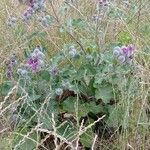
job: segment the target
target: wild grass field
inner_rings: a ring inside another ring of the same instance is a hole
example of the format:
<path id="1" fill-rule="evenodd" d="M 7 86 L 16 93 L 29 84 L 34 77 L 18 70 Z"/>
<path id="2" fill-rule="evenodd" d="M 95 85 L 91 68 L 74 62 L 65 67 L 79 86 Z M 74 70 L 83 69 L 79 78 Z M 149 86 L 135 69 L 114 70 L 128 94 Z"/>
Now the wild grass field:
<path id="1" fill-rule="evenodd" d="M 1 0 L 0 3 L 0 103 L 0 150 L 150 150 L 150 9 L 150 0 Z"/>

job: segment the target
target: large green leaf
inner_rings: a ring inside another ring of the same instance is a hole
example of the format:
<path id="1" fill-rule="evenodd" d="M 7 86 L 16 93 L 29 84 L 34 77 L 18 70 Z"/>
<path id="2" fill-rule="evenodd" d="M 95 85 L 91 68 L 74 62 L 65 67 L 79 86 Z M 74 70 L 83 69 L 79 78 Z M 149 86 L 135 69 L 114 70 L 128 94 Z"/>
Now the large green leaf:
<path id="1" fill-rule="evenodd" d="M 110 101 L 113 97 L 113 90 L 111 86 L 112 85 L 105 85 L 107 86 L 98 87 L 100 88 L 96 89 L 95 94 L 96 99 L 102 99 L 104 103 L 109 103 Z"/>
<path id="2" fill-rule="evenodd" d="M 62 104 L 63 111 L 70 112 L 71 113 L 75 112 L 75 106 L 76 98 L 72 97 L 70 97 L 66 99 Z"/>
<path id="3" fill-rule="evenodd" d="M 90 112 L 94 113 L 95 114 L 99 113 L 99 112 L 103 111 L 103 107 L 100 105 L 95 105 L 97 104 L 93 101 L 89 102 L 90 103 L 87 102 L 83 104 L 80 104 L 79 109 L 79 117 L 81 117 L 85 116 Z"/>

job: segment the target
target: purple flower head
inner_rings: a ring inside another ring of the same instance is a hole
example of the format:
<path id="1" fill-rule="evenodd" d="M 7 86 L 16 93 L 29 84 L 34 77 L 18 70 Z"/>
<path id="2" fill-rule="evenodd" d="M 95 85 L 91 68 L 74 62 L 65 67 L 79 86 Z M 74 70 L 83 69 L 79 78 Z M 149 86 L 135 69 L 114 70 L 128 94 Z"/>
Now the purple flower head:
<path id="1" fill-rule="evenodd" d="M 38 67 L 39 65 L 38 61 L 39 61 L 37 57 L 30 57 L 27 62 L 27 63 L 32 70 L 34 72 L 38 71 Z"/>
<path id="2" fill-rule="evenodd" d="M 42 70 L 41 69 L 44 65 L 44 60 L 45 56 L 40 50 L 38 46 L 34 51 L 35 52 L 31 53 L 31 55 L 29 59 L 27 60 L 27 64 L 29 67 L 29 69 L 30 67 L 32 71 L 35 72 Z"/>
<path id="3" fill-rule="evenodd" d="M 134 46 L 132 45 L 128 45 L 126 48 L 125 46 L 121 48 L 122 51 L 124 56 L 129 57 L 131 57 L 133 55 L 134 51 Z"/>

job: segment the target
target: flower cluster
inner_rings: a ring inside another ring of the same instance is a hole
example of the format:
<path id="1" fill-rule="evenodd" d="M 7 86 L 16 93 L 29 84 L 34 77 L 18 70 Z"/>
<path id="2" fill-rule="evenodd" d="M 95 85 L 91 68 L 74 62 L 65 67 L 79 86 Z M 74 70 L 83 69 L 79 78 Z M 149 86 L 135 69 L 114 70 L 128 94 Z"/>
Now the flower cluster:
<path id="1" fill-rule="evenodd" d="M 13 75 L 13 70 L 17 63 L 16 55 L 14 54 L 5 62 L 6 66 L 6 76 L 7 78 L 11 78 Z"/>
<path id="2" fill-rule="evenodd" d="M 25 12 L 22 17 L 23 19 L 23 21 L 27 21 L 32 18 L 33 14 L 38 11 L 41 11 L 45 9 L 45 0 L 30 0 L 29 4 L 28 2 L 29 7 Z"/>
<path id="3" fill-rule="evenodd" d="M 31 55 L 27 62 L 27 64 L 29 67 L 33 72 L 37 72 L 41 70 L 44 65 L 44 60 L 45 56 L 41 50 L 43 49 L 39 46 L 35 48 L 33 52 L 32 54 L 31 52 Z"/>
<path id="4" fill-rule="evenodd" d="M 127 45 L 129 46 L 124 46 L 120 47 L 118 46 L 114 48 L 113 53 L 113 54 L 118 60 L 121 64 L 125 64 L 128 63 L 128 64 L 132 63 L 133 56 L 134 52 L 135 49 L 133 45 Z"/>

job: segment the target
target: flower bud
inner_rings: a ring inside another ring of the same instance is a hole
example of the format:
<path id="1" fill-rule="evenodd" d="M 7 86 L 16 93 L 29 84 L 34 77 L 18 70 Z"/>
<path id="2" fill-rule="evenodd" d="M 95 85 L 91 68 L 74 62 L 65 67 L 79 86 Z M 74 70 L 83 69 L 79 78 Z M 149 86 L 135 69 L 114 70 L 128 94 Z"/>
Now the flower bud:
<path id="1" fill-rule="evenodd" d="M 53 66 L 50 70 L 51 75 L 56 76 L 59 74 L 59 70 L 57 66 Z"/>
<path id="2" fill-rule="evenodd" d="M 120 51 L 118 51 L 117 49 L 113 51 L 113 55 L 116 57 L 118 57 L 120 55 Z"/>
<path id="3" fill-rule="evenodd" d="M 14 17 L 12 17 L 8 19 L 7 24 L 7 25 L 11 27 L 16 25 L 17 19 Z"/>
<path id="4" fill-rule="evenodd" d="M 75 49 L 74 50 L 70 50 L 69 52 L 69 56 L 72 58 L 74 58 L 75 57 L 77 53 Z"/>
<path id="5" fill-rule="evenodd" d="M 28 71 L 24 69 L 18 69 L 17 72 L 20 76 L 25 77 L 29 76 L 28 75 Z"/>
<path id="6" fill-rule="evenodd" d="M 63 90 L 61 88 L 57 88 L 55 91 L 56 95 L 60 96 L 61 95 L 63 94 Z"/>
<path id="7" fill-rule="evenodd" d="M 121 55 L 118 57 L 119 62 L 122 64 L 124 63 L 126 59 L 125 56 Z"/>

